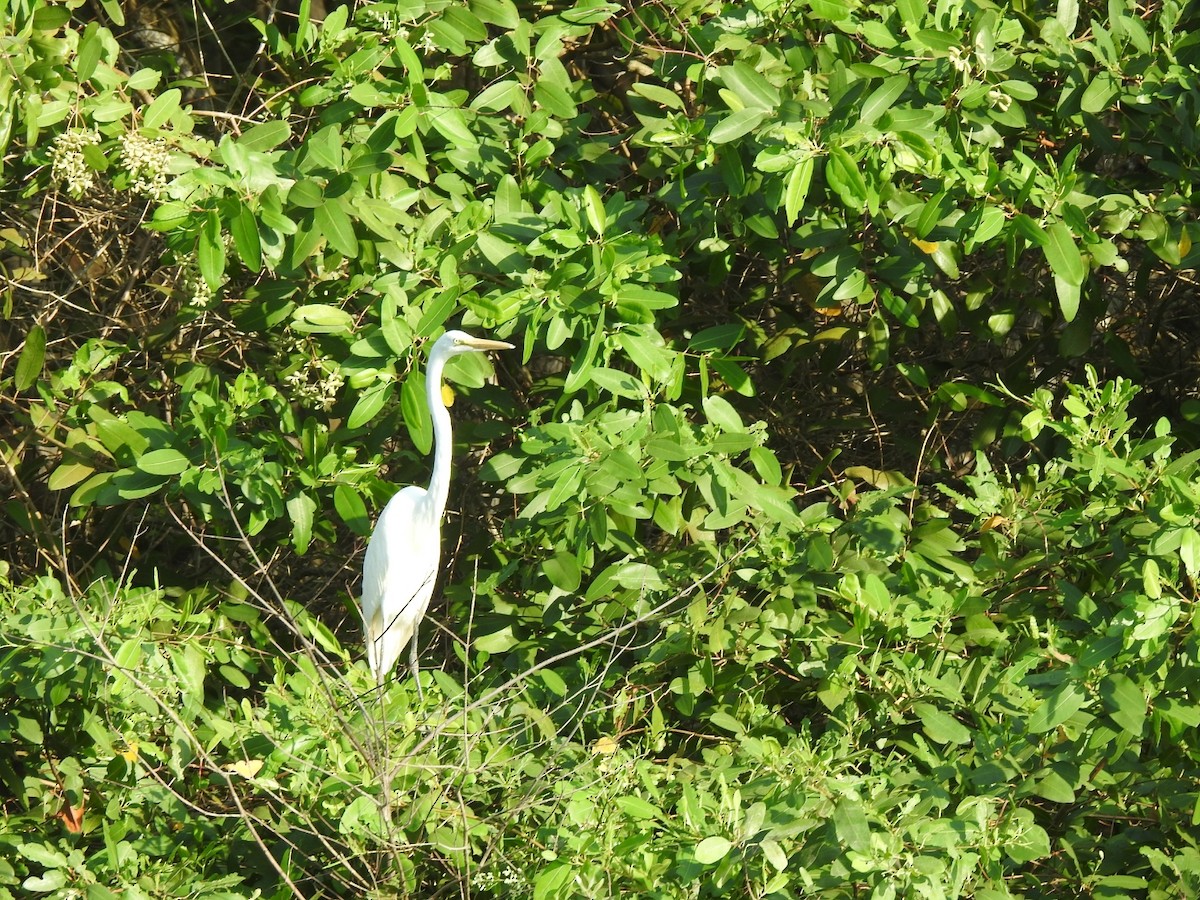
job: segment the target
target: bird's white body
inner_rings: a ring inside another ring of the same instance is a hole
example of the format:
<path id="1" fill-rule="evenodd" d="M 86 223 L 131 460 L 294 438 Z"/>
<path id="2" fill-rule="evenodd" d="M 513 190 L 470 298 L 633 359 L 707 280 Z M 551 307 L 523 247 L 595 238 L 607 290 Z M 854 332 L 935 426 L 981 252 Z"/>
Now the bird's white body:
<path id="1" fill-rule="evenodd" d="M 401 490 L 386 504 L 370 540 L 364 562 L 363 602 L 362 606 L 368 663 L 379 681 L 392 671 L 404 648 L 414 637 L 417 626 L 426 613 L 436 581 L 440 556 L 441 510 L 436 508 L 431 494 L 423 488 L 411 486 Z"/>
<path id="2" fill-rule="evenodd" d="M 393 669 L 407 643 L 410 647 L 414 678 L 417 667 L 416 631 L 430 603 L 439 568 L 441 522 L 448 495 L 452 452 L 450 418 L 442 397 L 442 373 L 447 359 L 462 353 L 513 348 L 509 343 L 475 338 L 460 331 L 449 331 L 433 344 L 426 372 L 427 401 L 433 422 L 434 440 L 434 470 L 428 489 L 412 486 L 400 490 L 386 505 L 371 536 L 364 561 L 361 607 L 368 662 L 377 682 L 382 683 Z"/>

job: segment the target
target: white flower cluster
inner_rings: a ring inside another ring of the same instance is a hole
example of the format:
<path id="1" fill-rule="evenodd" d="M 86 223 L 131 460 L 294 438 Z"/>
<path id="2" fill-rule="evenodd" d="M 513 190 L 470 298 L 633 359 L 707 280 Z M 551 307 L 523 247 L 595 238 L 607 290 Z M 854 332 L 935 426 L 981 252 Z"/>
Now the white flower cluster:
<path id="1" fill-rule="evenodd" d="M 215 295 L 214 289 L 210 288 L 194 263 L 185 267 L 180 277 L 179 287 L 187 297 L 188 305 L 200 309 L 208 307 Z"/>
<path id="2" fill-rule="evenodd" d="M 57 136 L 52 143 L 50 151 L 52 177 L 57 182 L 64 185 L 71 196 L 79 198 L 93 187 L 95 182 L 95 172 L 88 165 L 83 154 L 84 148 L 88 146 L 98 146 L 102 140 L 100 134 L 93 130 L 71 129 Z"/>
<path id="3" fill-rule="evenodd" d="M 287 376 L 285 380 L 295 400 L 312 408 L 327 411 L 332 408 L 344 383 L 344 378 L 337 369 L 328 367 L 325 360 L 310 360 L 294 372 Z"/>
<path id="4" fill-rule="evenodd" d="M 136 132 L 129 132 L 120 137 L 121 144 L 120 155 L 122 164 L 132 177 L 130 188 L 135 192 L 151 198 L 158 198 L 164 195 L 166 190 L 170 157 L 165 139 L 149 139 Z"/>

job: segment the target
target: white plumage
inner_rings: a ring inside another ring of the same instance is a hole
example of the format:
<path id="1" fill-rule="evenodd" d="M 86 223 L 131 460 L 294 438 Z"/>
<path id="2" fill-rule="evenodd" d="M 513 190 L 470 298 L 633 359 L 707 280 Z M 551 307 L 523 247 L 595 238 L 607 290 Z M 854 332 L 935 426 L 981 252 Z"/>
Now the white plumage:
<path id="1" fill-rule="evenodd" d="M 417 628 L 429 605 L 436 580 L 440 558 L 440 526 L 447 499 L 451 469 L 452 442 L 450 418 L 442 398 L 442 374 L 447 359 L 462 353 L 513 348 L 509 343 L 475 338 L 461 331 L 449 331 L 434 343 L 426 370 L 427 401 L 434 425 L 434 467 L 428 490 L 412 485 L 401 490 L 386 505 L 377 522 L 365 554 L 361 606 L 368 661 L 378 683 L 382 683 L 394 668 L 406 643 L 410 645 L 410 662 L 415 680 L 417 676 Z"/>

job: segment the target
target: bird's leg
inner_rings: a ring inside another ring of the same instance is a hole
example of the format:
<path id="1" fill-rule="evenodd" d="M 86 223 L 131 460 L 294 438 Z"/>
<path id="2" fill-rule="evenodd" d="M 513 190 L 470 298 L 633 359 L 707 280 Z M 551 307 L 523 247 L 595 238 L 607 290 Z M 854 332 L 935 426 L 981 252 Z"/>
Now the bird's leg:
<path id="1" fill-rule="evenodd" d="M 422 705 L 424 704 L 424 699 L 419 677 L 418 640 L 417 629 L 414 628 L 414 632 L 410 644 L 410 666 L 412 674 L 416 687 L 419 700 Z"/>

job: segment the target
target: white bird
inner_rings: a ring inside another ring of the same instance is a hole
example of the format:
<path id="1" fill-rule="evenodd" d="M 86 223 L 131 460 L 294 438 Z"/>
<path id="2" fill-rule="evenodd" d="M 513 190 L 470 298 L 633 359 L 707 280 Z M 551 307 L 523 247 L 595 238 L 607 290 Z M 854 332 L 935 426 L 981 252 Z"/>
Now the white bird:
<path id="1" fill-rule="evenodd" d="M 511 343 L 476 338 L 461 331 L 450 330 L 433 344 L 426 370 L 427 403 L 433 421 L 434 441 L 433 474 L 427 489 L 408 485 L 391 498 L 379 518 L 365 554 L 361 606 L 368 663 L 378 683 L 382 684 L 396 664 L 406 643 L 410 643 L 410 663 L 419 694 L 417 628 L 429 605 L 437 575 L 440 555 L 440 527 L 448 495 L 452 459 L 451 420 L 442 395 L 443 370 L 448 358 L 465 353 L 512 349 Z"/>

